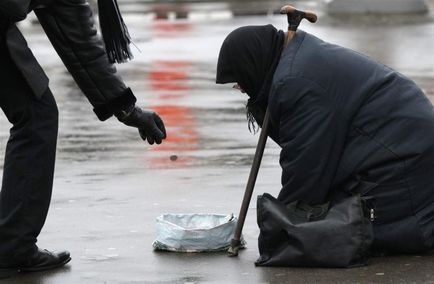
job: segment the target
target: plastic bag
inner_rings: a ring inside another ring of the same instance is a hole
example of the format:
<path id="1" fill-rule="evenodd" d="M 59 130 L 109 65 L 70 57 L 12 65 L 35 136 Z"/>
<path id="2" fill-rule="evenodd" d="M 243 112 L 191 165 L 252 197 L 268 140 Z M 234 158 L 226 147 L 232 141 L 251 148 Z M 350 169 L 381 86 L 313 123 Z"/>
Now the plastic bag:
<path id="1" fill-rule="evenodd" d="M 210 214 L 164 214 L 156 218 L 157 237 L 153 244 L 154 250 L 161 250 L 179 252 L 206 252 L 227 250 L 233 237 L 237 221 L 237 218 L 232 214 L 228 215 Z M 242 246 L 246 245 L 243 239 L 242 240 Z"/>

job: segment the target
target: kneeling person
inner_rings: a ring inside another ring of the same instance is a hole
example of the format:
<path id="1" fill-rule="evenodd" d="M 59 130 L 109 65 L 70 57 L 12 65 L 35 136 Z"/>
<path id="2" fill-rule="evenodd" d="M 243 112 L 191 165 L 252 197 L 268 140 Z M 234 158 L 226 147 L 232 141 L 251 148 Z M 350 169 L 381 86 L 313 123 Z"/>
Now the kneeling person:
<path id="1" fill-rule="evenodd" d="M 237 83 L 234 87 L 249 95 L 247 107 L 250 115 L 261 126 L 267 107 L 270 115 L 269 135 L 281 148 L 280 162 L 282 169 L 282 188 L 277 199 L 286 204 L 299 200 L 314 204 L 324 204 L 332 191 L 351 188 L 363 195 L 373 196 L 376 201 L 376 218 L 374 222 L 374 241 L 372 249 L 376 251 L 395 253 L 419 253 L 434 249 L 434 176 L 431 171 L 434 161 L 434 113 L 432 104 L 414 82 L 388 67 L 352 50 L 328 43 L 300 29 L 286 47 L 284 32 L 268 26 L 244 26 L 230 33 L 221 46 L 217 70 L 217 83 Z"/>

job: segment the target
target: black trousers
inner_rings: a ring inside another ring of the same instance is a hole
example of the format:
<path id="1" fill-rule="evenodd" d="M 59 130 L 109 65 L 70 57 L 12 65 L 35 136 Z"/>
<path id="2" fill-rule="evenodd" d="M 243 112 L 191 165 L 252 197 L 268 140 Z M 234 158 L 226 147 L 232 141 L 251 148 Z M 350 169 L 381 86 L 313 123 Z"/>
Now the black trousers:
<path id="1" fill-rule="evenodd" d="M 9 264 L 22 261 L 36 249 L 37 238 L 44 224 L 47 215 L 51 197 L 57 137 L 58 121 L 58 111 L 54 98 L 49 89 L 40 100 L 36 98 L 11 59 L 4 43 L 0 43 L 0 106 L 11 124 L 10 135 L 7 145 L 4 163 L 2 185 L 0 196 L 0 265 Z"/>

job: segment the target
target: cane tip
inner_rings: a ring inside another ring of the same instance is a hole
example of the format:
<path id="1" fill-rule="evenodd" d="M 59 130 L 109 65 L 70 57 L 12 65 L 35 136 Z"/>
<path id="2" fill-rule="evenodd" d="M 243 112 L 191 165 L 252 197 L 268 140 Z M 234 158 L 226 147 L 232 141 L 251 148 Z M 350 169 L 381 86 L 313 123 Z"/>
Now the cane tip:
<path id="1" fill-rule="evenodd" d="M 231 247 L 233 246 L 229 247 L 228 252 L 227 250 L 227 255 L 230 257 L 234 257 L 238 256 L 239 248 L 240 247 Z"/>

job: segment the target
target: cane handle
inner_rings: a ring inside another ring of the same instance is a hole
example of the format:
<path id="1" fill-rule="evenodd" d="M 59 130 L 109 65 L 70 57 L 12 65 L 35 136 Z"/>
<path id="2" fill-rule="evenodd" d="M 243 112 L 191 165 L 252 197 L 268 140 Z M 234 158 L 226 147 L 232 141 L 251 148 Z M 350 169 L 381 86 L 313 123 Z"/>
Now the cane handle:
<path id="1" fill-rule="evenodd" d="M 300 23 L 303 19 L 307 19 L 309 22 L 314 23 L 316 22 L 318 18 L 316 14 L 312 12 L 308 11 L 302 11 L 295 9 L 293 6 L 287 5 L 283 7 L 282 7 L 280 11 L 281 14 L 286 14 L 288 18 L 288 25 L 289 23 L 288 30 L 291 31 L 296 31 Z"/>

